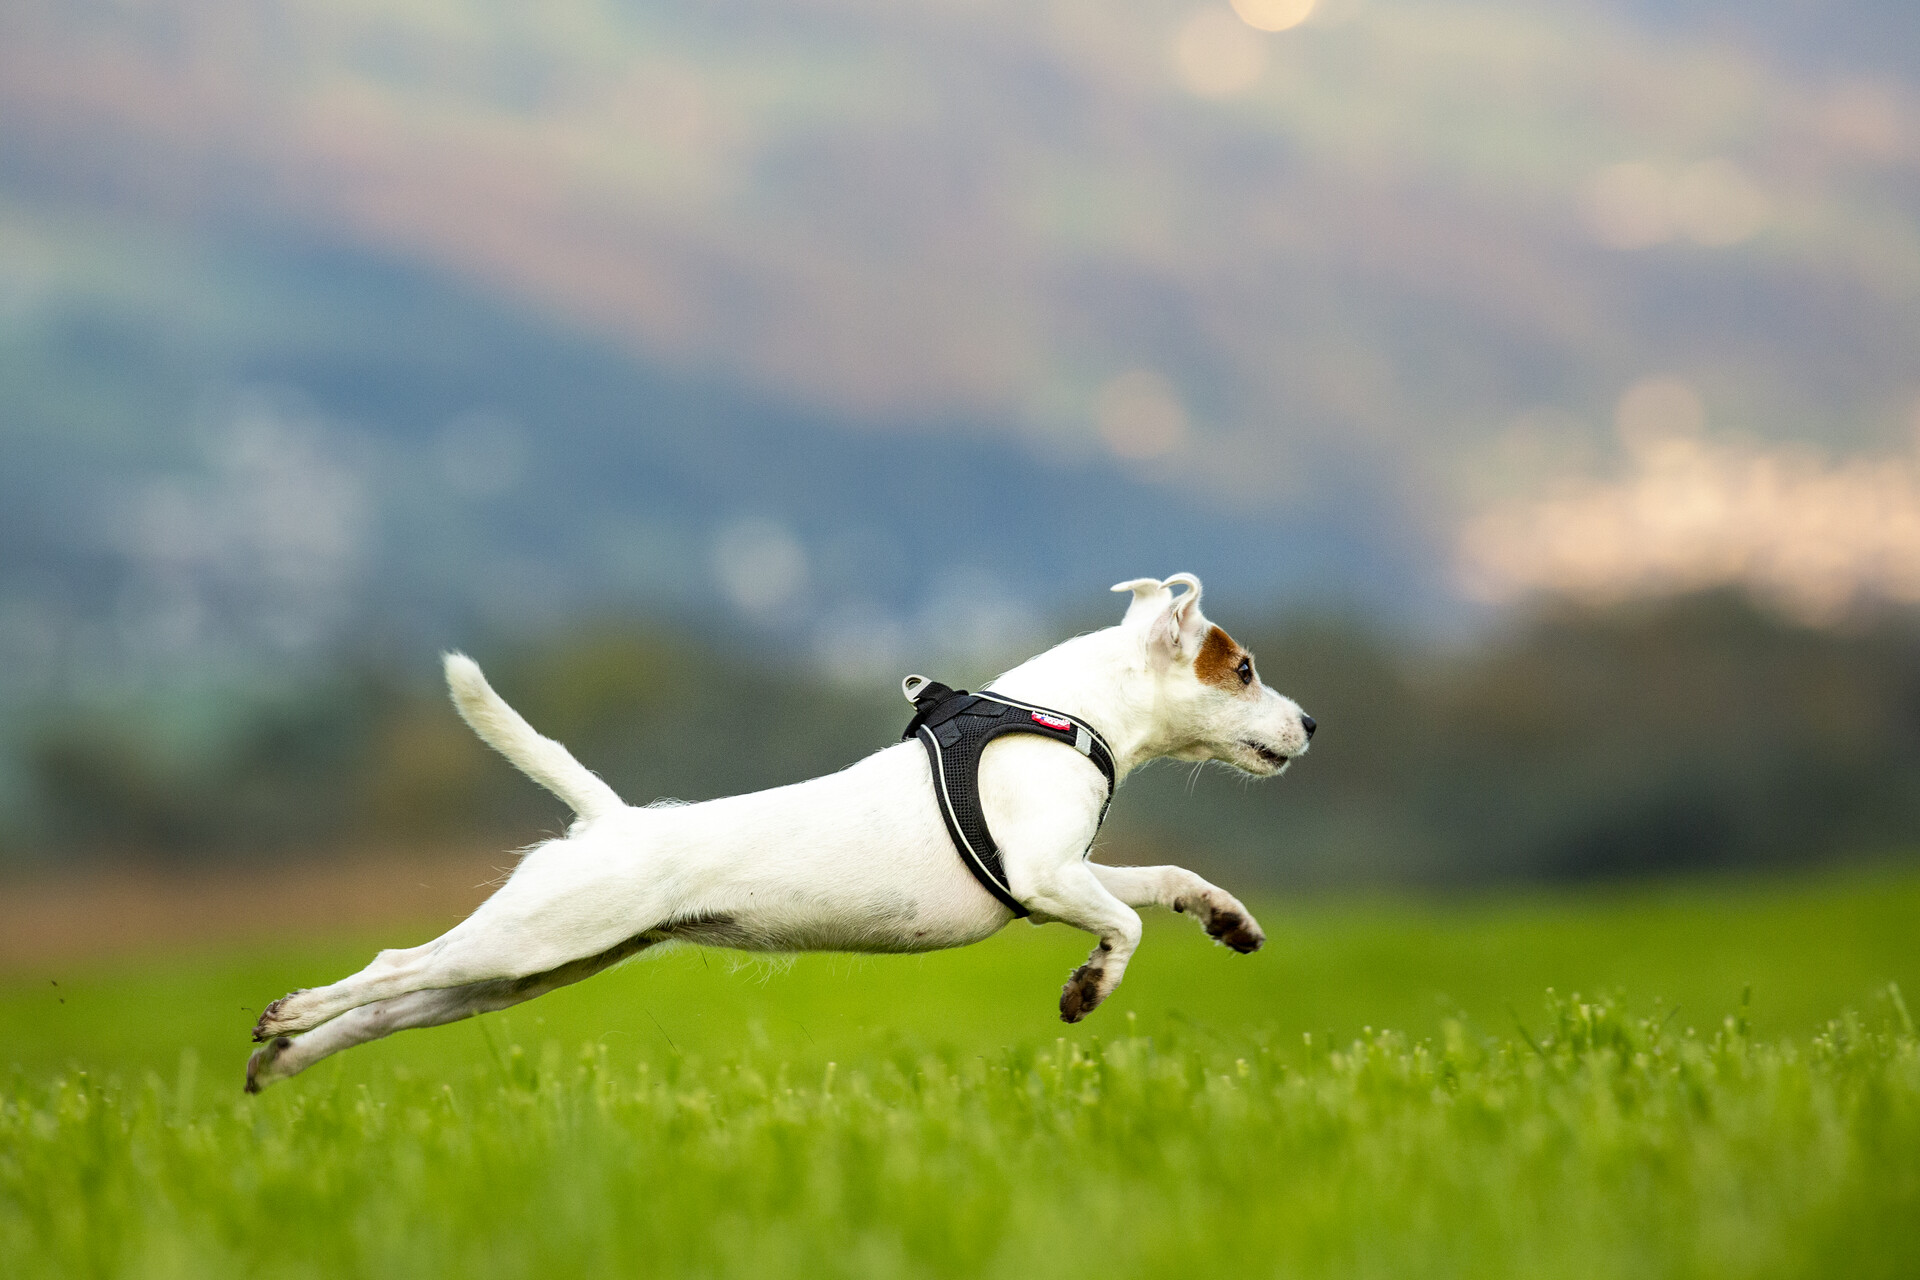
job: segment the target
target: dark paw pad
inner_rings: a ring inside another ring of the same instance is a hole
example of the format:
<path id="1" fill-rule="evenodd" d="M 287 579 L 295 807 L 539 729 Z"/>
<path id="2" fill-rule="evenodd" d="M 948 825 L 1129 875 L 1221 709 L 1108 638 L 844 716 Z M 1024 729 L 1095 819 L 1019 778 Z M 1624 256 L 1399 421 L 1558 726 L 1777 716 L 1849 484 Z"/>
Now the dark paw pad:
<path id="1" fill-rule="evenodd" d="M 1100 1001 L 1099 989 L 1102 973 L 1089 964 L 1082 966 L 1073 973 L 1063 989 L 1060 1001 L 1061 1019 L 1069 1023 L 1076 1023 L 1086 1016 Z"/>
<path id="2" fill-rule="evenodd" d="M 1215 912 L 1207 926 L 1207 931 L 1210 936 L 1234 950 L 1243 954 L 1258 950 L 1264 942 L 1264 937 L 1257 925 L 1241 913 L 1232 911 Z"/>

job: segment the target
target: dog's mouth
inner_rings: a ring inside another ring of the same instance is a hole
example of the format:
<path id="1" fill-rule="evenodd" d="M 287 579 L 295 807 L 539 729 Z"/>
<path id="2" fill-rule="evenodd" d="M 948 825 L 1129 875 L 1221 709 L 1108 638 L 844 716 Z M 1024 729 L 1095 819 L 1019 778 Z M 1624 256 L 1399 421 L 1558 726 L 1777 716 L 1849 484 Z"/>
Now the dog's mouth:
<path id="1" fill-rule="evenodd" d="M 1242 740 L 1242 745 L 1248 748 L 1260 762 L 1276 772 L 1285 767 L 1289 761 L 1289 757 L 1253 740 Z"/>

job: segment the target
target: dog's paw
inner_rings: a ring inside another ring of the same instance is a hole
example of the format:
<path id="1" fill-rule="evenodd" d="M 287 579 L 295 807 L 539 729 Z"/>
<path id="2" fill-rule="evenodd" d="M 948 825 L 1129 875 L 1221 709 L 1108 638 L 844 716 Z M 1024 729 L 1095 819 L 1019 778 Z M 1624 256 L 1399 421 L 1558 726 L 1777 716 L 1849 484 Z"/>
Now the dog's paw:
<path id="1" fill-rule="evenodd" d="M 275 1065 L 281 1054 L 293 1045 L 292 1038 L 285 1036 L 278 1036 L 252 1052 L 247 1063 L 244 1089 L 247 1094 L 258 1094 L 266 1086 L 283 1077 L 283 1073 L 275 1070 Z"/>
<path id="2" fill-rule="evenodd" d="M 1210 937 L 1239 953 L 1245 954 L 1259 950 L 1265 940 L 1264 932 L 1253 918 L 1243 910 L 1225 909 L 1212 912 L 1206 924 L 1206 931 Z"/>
<path id="3" fill-rule="evenodd" d="M 1211 890 L 1205 894 L 1196 894 L 1178 899 L 1172 905 L 1176 912 L 1191 914 L 1200 920 L 1207 934 L 1215 940 L 1243 954 L 1257 951 L 1264 944 L 1265 936 L 1257 922 L 1239 901 L 1218 890 Z"/>
<path id="4" fill-rule="evenodd" d="M 1103 990 L 1104 970 L 1088 963 L 1075 970 L 1063 988 L 1060 1000 L 1060 1015 L 1063 1022 L 1077 1023 L 1101 1003 L 1107 993 Z"/>
<path id="5" fill-rule="evenodd" d="M 267 1041 L 274 1036 L 287 1032 L 305 1029 L 293 1024 L 293 1020 L 288 1014 L 288 1003 L 305 992 L 301 989 L 273 1001 L 266 1006 L 252 1031 L 252 1039 L 257 1043 Z"/>

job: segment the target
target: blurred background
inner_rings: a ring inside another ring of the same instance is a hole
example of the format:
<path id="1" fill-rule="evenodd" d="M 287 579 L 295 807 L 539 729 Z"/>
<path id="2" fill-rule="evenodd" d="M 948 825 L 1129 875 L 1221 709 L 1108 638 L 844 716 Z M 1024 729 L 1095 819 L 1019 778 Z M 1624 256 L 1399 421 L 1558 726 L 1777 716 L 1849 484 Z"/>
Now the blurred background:
<path id="1" fill-rule="evenodd" d="M 1264 675 L 1321 720 L 1315 752 L 1276 783 L 1159 766 L 1121 793 L 1103 856 L 1181 859 L 1247 890 L 1579 880 L 1902 856 L 1920 825 L 1920 6 L 1894 0 L 680 0 L 383 0 L 10 0 L 0 11 L 0 885 L 177 881 L 448 859 L 504 866 L 502 850 L 563 826 L 563 811 L 472 740 L 438 689 L 439 650 L 474 652 L 509 699 L 635 801 L 747 791 L 837 768 L 898 735 L 906 670 L 972 685 L 1062 636 L 1118 619 L 1112 581 L 1196 571 L 1209 613 L 1257 650 Z"/>

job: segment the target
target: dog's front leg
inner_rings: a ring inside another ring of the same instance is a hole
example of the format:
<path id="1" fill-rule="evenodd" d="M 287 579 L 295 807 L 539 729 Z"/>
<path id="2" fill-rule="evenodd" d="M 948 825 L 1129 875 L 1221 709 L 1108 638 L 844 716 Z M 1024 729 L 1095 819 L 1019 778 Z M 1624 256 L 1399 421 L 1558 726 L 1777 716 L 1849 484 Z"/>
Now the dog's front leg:
<path id="1" fill-rule="evenodd" d="M 1052 870 L 1029 886 L 1015 886 L 1022 900 L 1037 920 L 1059 920 L 1096 935 L 1100 941 L 1087 962 L 1073 972 L 1060 995 L 1061 1020 L 1077 1023 L 1108 997 L 1121 981 L 1127 965 L 1141 938 L 1142 926 L 1138 914 L 1104 887 L 1087 863 L 1077 860 Z"/>
<path id="2" fill-rule="evenodd" d="M 1264 943 L 1264 933 L 1254 917 L 1237 898 L 1184 868 L 1176 866 L 1116 867 L 1089 863 L 1092 870 L 1109 892 L 1131 907 L 1159 906 L 1196 917 L 1210 937 L 1240 953 L 1257 951 Z"/>

